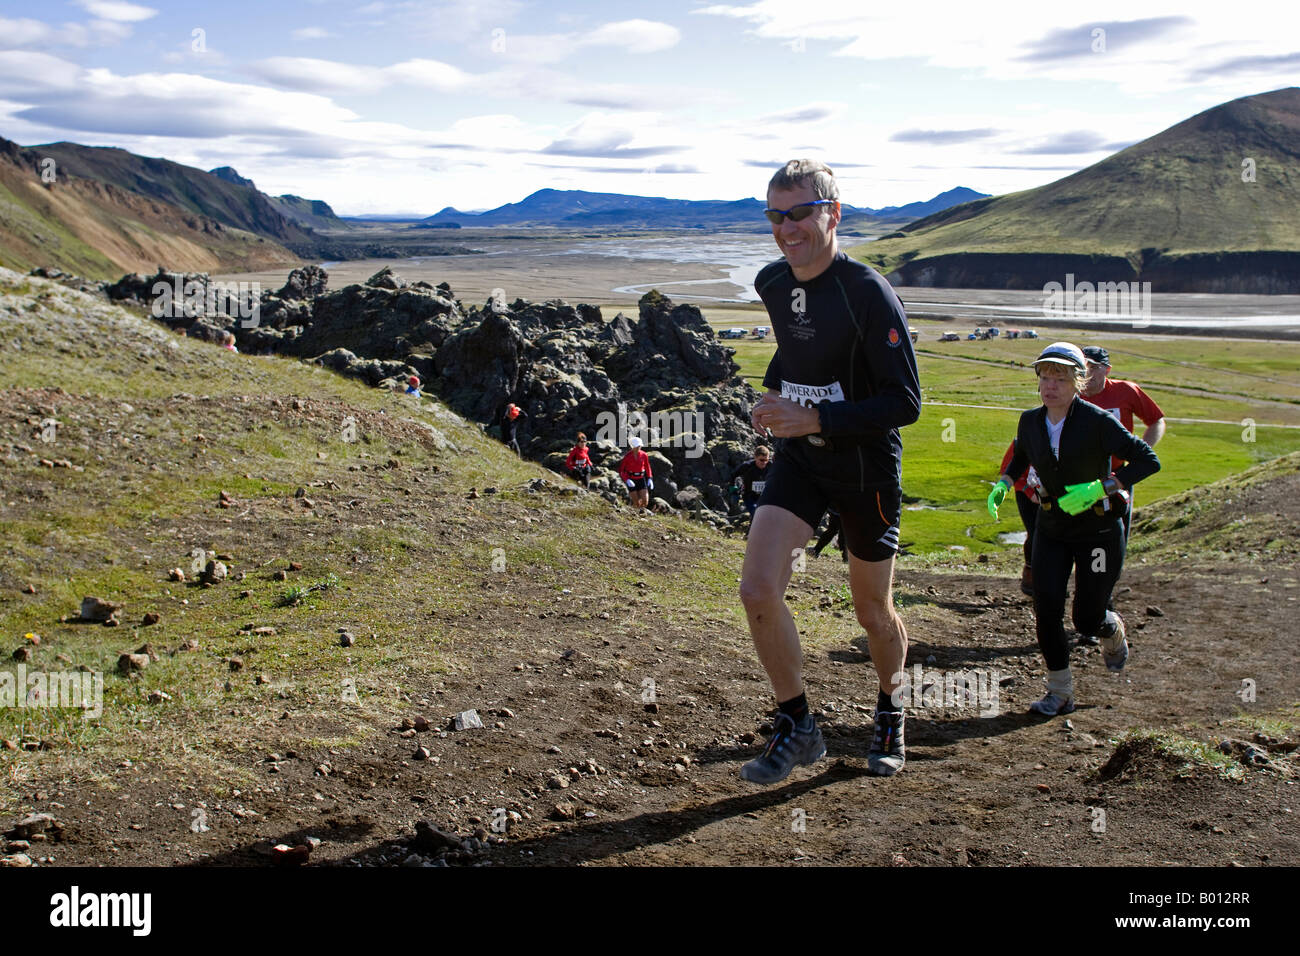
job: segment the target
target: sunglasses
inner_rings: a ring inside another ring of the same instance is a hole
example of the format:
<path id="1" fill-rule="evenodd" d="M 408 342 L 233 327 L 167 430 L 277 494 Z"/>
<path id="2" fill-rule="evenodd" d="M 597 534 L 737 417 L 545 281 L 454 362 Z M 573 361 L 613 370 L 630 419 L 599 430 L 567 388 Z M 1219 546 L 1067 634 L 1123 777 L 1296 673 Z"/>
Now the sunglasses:
<path id="1" fill-rule="evenodd" d="M 805 219 L 812 215 L 815 210 L 813 207 L 825 205 L 832 205 L 836 201 L 823 199 L 800 204 L 786 210 L 765 209 L 764 214 L 773 224 L 780 225 L 787 217 L 791 220 L 797 222 Z"/>

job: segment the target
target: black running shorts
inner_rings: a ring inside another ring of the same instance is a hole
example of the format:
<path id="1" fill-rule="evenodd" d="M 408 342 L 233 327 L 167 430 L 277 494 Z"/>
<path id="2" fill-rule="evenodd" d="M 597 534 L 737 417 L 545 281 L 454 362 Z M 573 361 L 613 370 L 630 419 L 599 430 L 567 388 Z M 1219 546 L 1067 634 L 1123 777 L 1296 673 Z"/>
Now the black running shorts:
<path id="1" fill-rule="evenodd" d="M 635 478 L 630 480 L 634 483 L 633 484 L 629 491 L 634 490 L 646 490 L 647 486 L 647 479 L 643 478 Z M 626 480 L 624 483 L 626 488 Z"/>
<path id="2" fill-rule="evenodd" d="M 789 511 L 807 523 L 815 532 L 828 507 L 834 507 L 841 516 L 843 540 L 848 550 L 859 559 L 872 562 L 886 560 L 894 556 L 898 550 L 901 503 L 901 489 L 896 487 L 864 491 L 852 486 L 845 487 L 811 476 L 786 456 L 777 455 L 769 466 L 765 488 L 758 501 L 758 507 L 770 505 Z"/>

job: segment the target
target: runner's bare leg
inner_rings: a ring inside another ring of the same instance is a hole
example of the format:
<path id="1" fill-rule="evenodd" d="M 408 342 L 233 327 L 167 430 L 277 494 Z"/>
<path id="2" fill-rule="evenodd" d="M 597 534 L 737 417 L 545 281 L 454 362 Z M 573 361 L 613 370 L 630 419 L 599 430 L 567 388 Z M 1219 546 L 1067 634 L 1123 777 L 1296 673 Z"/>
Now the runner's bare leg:
<path id="1" fill-rule="evenodd" d="M 773 505 L 763 505 L 756 509 L 750 529 L 742 573 L 740 592 L 753 641 L 761 663 L 768 675 L 778 703 L 792 699 L 803 693 L 802 654 L 798 632 L 784 598 L 796 558 L 792 552 L 805 546 L 815 530 L 791 512 Z"/>
<path id="2" fill-rule="evenodd" d="M 866 631 L 871 658 L 880 680 L 880 689 L 889 696 L 899 687 L 898 677 L 904 671 L 907 649 L 907 634 L 901 619 L 894 609 L 891 590 L 894 558 L 873 562 L 863 560 L 850 553 L 850 587 L 858 621 Z"/>

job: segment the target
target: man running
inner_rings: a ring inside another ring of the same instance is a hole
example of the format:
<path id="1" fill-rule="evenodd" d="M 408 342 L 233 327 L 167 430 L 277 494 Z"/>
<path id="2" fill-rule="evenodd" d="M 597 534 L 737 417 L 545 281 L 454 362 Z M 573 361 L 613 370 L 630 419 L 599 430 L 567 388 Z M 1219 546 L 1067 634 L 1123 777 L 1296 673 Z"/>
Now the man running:
<path id="1" fill-rule="evenodd" d="M 741 502 L 752 520 L 758 500 L 765 487 L 768 467 L 770 460 L 770 451 L 766 446 L 760 445 L 756 447 L 754 457 L 741 465 L 732 473 L 731 480 L 741 496 Z"/>
<path id="2" fill-rule="evenodd" d="M 766 785 L 784 779 L 795 765 L 809 765 L 826 754 L 825 744 L 808 706 L 803 680 L 799 633 L 783 598 L 795 561 L 830 505 L 839 511 L 850 559 L 850 587 L 858 620 L 866 632 L 879 683 L 873 742 L 868 753 L 869 771 L 882 775 L 894 774 L 904 765 L 904 714 L 890 697 L 901 685 L 907 646 L 906 630 L 893 608 L 891 589 L 901 507 L 899 428 L 918 420 L 920 389 L 904 308 L 888 282 L 873 270 L 838 251 L 836 229 L 841 215 L 836 181 L 829 167 L 811 160 L 793 160 L 775 174 L 768 185 L 766 214 L 783 257 L 760 271 L 754 285 L 769 315 L 778 345 L 762 382 L 768 390 L 752 410 L 752 423 L 760 435 L 767 430 L 780 441 L 753 518 L 743 567 L 740 594 L 758 656 L 770 679 L 780 709 L 764 754 L 742 766 L 741 778 Z"/>

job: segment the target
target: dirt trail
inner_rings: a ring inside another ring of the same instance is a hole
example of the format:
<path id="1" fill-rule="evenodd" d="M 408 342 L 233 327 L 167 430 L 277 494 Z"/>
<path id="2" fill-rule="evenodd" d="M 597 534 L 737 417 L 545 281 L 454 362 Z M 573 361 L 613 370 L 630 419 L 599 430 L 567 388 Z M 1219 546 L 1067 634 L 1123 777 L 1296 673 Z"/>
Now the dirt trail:
<path id="1" fill-rule="evenodd" d="M 196 770 L 188 798 L 176 785 L 131 768 L 86 766 L 84 776 L 40 785 L 67 830 L 57 861 L 68 864 L 263 864 L 268 843 L 323 837 L 312 862 L 396 863 L 408 857 L 411 828 L 421 818 L 463 834 L 490 829 L 496 807 L 522 814 L 507 836 L 478 858 L 489 865 L 653 864 L 1052 865 L 1298 863 L 1294 781 L 1281 773 L 1252 769 L 1237 783 L 1198 769 L 1187 776 L 1156 754 L 1140 753 L 1129 772 L 1105 781 L 1093 773 L 1113 755 L 1109 739 L 1130 728 L 1177 728 L 1200 740 L 1243 734 L 1217 725 L 1238 712 L 1241 678 L 1257 675 L 1261 704 L 1298 699 L 1296 647 L 1275 639 L 1295 619 L 1295 570 L 1243 568 L 1236 574 L 1137 568 L 1127 574 L 1120 608 L 1130 622 L 1132 661 L 1122 676 L 1108 675 L 1093 652 L 1073 652 L 1081 705 L 1068 724 L 1026 716 L 1041 680 L 1029 605 L 1012 582 L 973 575 L 902 572 L 900 597 L 911 638 L 910 660 L 929 671 L 987 669 L 1002 677 L 999 715 L 921 707 L 909 715 L 907 768 L 888 781 L 865 775 L 875 684 L 862 640 L 844 617 L 844 642 L 807 654 L 808 689 L 828 738 L 828 759 L 767 790 L 744 784 L 736 772 L 762 745 L 752 737 L 769 706 L 768 688 L 746 643 L 726 621 L 660 625 L 656 609 L 632 598 L 625 617 L 593 631 L 557 610 L 536 623 L 493 599 L 566 607 L 550 593 L 489 585 L 458 650 L 458 673 L 428 682 L 443 710 L 474 706 L 486 729 L 402 738 L 395 726 L 368 749 L 305 752 L 268 766 L 261 754 L 276 747 L 275 722 L 250 725 L 246 764 L 265 786 L 211 810 L 209 833 L 186 832 L 187 814 L 159 811 L 157 806 L 190 805 L 219 782 Z M 792 606 L 808 615 L 842 571 L 823 557 L 793 590 Z M 685 548 L 653 543 L 652 520 L 623 517 L 646 542 L 648 562 L 682 560 Z M 412 749 L 422 742 L 439 761 L 412 761 Z M 646 712 L 646 679 L 653 679 L 657 713 Z M 1167 610 L 1162 618 L 1142 613 L 1151 601 Z M 313 770 L 324 761 L 333 767 L 328 779 Z M 92 781 L 102 773 L 113 782 L 107 790 Z M 570 785 L 549 789 L 557 775 Z"/>

